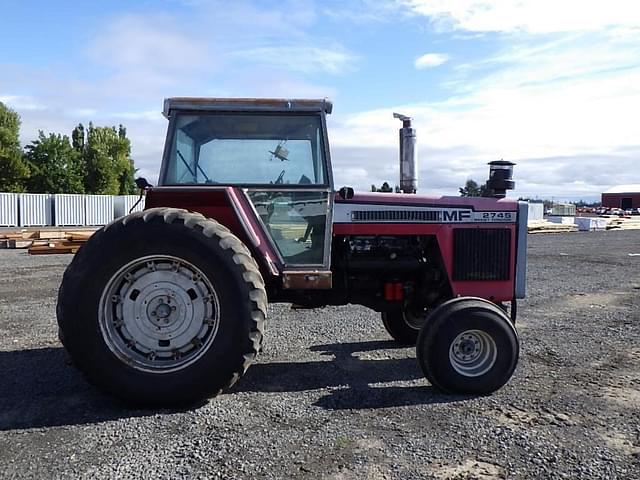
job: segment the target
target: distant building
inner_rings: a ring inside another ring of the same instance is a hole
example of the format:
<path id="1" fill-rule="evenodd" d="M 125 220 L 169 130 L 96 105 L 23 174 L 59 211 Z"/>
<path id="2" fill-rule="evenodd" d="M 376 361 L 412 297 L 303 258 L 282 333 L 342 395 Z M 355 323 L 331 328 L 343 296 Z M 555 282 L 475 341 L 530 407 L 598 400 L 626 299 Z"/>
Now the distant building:
<path id="1" fill-rule="evenodd" d="M 551 208 L 551 215 L 556 216 L 576 216 L 576 208 L 575 204 L 559 203 L 554 203 Z"/>
<path id="2" fill-rule="evenodd" d="M 614 187 L 602 193 L 602 206 L 610 208 L 620 208 L 624 210 L 631 209 L 640 208 L 640 184 L 636 184 L 634 185 L 623 185 Z"/>

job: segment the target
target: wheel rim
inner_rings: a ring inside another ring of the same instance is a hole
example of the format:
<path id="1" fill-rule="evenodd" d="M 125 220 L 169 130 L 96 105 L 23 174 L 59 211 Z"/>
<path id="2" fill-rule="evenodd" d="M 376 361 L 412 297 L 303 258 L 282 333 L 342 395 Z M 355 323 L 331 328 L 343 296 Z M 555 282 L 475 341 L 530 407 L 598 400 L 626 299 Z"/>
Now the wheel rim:
<path id="1" fill-rule="evenodd" d="M 458 374 L 468 377 L 475 377 L 480 376 L 486 373 L 492 368 L 496 361 L 497 355 L 497 348 L 495 342 L 491 336 L 482 330 L 466 330 L 458 335 L 453 341 L 450 346 L 449 353 L 449 358 L 451 365 Z"/>
<path id="2" fill-rule="evenodd" d="M 121 361 L 138 370 L 156 373 L 168 373 L 182 369 L 200 359 L 211 345 L 216 336 L 220 321 L 220 312 L 218 296 L 209 279 L 193 264 L 173 256 L 154 255 L 140 258 L 128 263 L 112 276 L 102 293 L 98 315 L 101 332 L 108 347 Z"/>

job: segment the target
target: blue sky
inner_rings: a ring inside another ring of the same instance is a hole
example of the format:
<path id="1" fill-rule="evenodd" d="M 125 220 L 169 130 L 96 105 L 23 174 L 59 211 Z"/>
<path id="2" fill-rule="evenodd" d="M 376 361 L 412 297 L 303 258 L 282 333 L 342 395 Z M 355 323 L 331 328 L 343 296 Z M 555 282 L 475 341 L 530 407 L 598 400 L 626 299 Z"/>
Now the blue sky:
<path id="1" fill-rule="evenodd" d="M 23 144 L 37 137 L 37 131 L 69 133 L 77 122 L 126 125 L 133 145 L 133 156 L 142 173 L 152 180 L 157 177 L 166 123 L 160 112 L 164 96 L 331 97 L 335 106 L 329 125 L 336 184 L 368 189 L 370 183 L 397 182 L 397 121 L 392 118 L 393 110 L 414 116 L 420 152 L 420 192 L 454 195 L 467 178 L 486 179 L 486 161 L 502 158 L 516 162 L 517 195 L 573 199 L 598 197 L 601 191 L 618 184 L 640 183 L 640 130 L 637 119 L 640 104 L 640 8 L 628 1 L 553 0 L 439 0 L 267 1 L 149 0 L 98 2 L 3 1 L 0 35 L 0 99 L 21 114 Z"/>

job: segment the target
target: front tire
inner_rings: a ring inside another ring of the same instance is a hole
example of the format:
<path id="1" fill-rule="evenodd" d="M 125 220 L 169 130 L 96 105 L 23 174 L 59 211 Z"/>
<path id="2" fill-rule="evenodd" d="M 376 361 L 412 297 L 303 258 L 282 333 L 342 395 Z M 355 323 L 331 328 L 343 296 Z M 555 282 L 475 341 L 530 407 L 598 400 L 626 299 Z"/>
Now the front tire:
<path id="1" fill-rule="evenodd" d="M 167 406 L 194 402 L 215 395 L 238 380 L 254 360 L 261 346 L 267 303 L 264 283 L 255 262 L 242 242 L 220 224 L 199 214 L 171 208 L 155 208 L 124 217 L 96 232 L 77 254 L 65 273 L 59 292 L 57 314 L 61 336 L 74 363 L 92 383 L 109 393 L 134 404 Z"/>
<path id="2" fill-rule="evenodd" d="M 500 388 L 509 381 L 516 367 L 519 354 L 519 341 L 517 333 L 508 316 L 496 305 L 483 299 L 468 297 L 460 297 L 443 303 L 430 314 L 418 337 L 416 348 L 418 361 L 427 379 L 437 388 L 447 393 L 466 394 L 489 394 Z"/>
<path id="3" fill-rule="evenodd" d="M 422 311 L 418 313 L 412 312 L 408 307 L 401 310 L 394 310 L 381 313 L 382 323 L 389 334 L 399 345 L 415 345 L 422 326 L 425 322 L 427 315 L 427 311 Z"/>

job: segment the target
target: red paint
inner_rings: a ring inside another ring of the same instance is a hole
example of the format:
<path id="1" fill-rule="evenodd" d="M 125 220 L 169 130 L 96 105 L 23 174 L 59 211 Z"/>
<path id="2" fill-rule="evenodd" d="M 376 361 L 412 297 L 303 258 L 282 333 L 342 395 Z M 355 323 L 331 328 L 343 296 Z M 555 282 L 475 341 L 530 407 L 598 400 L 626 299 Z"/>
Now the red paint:
<path id="1" fill-rule="evenodd" d="M 352 235 L 433 235 L 437 238 L 454 295 L 476 296 L 498 302 L 511 300 L 513 296 L 515 272 L 516 230 L 515 224 L 389 224 L 347 223 L 349 224 L 333 224 L 333 236 Z M 157 187 L 147 191 L 146 208 L 168 206 L 198 212 L 223 224 L 245 243 L 259 263 L 261 272 L 266 279 L 272 275 L 265 258 L 270 258 L 277 261 L 278 255 L 274 250 L 244 192 L 234 187 L 181 188 L 177 187 Z M 453 269 L 453 228 L 505 228 L 511 230 L 511 246 L 512 250 L 509 281 L 453 281 L 450 276 Z M 356 194 L 353 199 L 347 201 L 336 199 L 341 203 L 357 203 L 361 202 L 406 205 L 474 206 L 476 210 L 501 211 L 517 211 L 517 202 L 507 199 L 448 197 L 433 197 L 412 195 L 372 193 L 373 194 Z M 402 300 L 405 296 L 401 282 L 385 284 L 384 298 L 390 301 Z M 259 246 L 254 246 L 247 231 L 239 220 L 233 205 L 239 210 L 241 215 L 259 240 Z M 283 267 L 277 263 L 277 267 L 280 271 Z"/>
<path id="2" fill-rule="evenodd" d="M 383 224 L 350 223 L 348 224 L 334 224 L 333 229 L 334 236 L 351 235 L 433 235 L 437 238 L 444 264 L 452 289 L 454 296 L 476 296 L 497 302 L 504 301 L 509 301 L 513 299 L 515 276 L 516 224 L 484 223 L 480 224 Z M 510 280 L 504 281 L 454 281 L 451 276 L 453 271 L 453 228 L 502 228 L 511 230 L 511 247 Z"/>
<path id="3" fill-rule="evenodd" d="M 265 258 L 278 259 L 277 255 L 272 248 L 243 191 L 234 187 L 215 187 L 191 189 L 187 188 L 163 187 L 156 187 L 147 192 L 145 208 L 164 207 L 182 208 L 189 211 L 198 212 L 209 218 L 214 219 L 225 226 L 247 246 L 258 261 L 262 275 L 266 278 L 272 275 Z M 234 205 L 238 208 L 254 235 L 258 240 L 258 246 L 254 245 L 247 231 L 238 218 Z M 275 264 L 281 271 L 281 265 Z"/>
<path id="4" fill-rule="evenodd" d="M 394 296 L 395 300 L 403 300 L 404 296 L 404 292 L 402 283 L 398 283 L 394 284 Z"/>
<path id="5" fill-rule="evenodd" d="M 393 283 L 385 283 L 384 288 L 384 296 L 385 300 L 389 301 L 393 301 L 394 299 L 394 294 Z"/>

